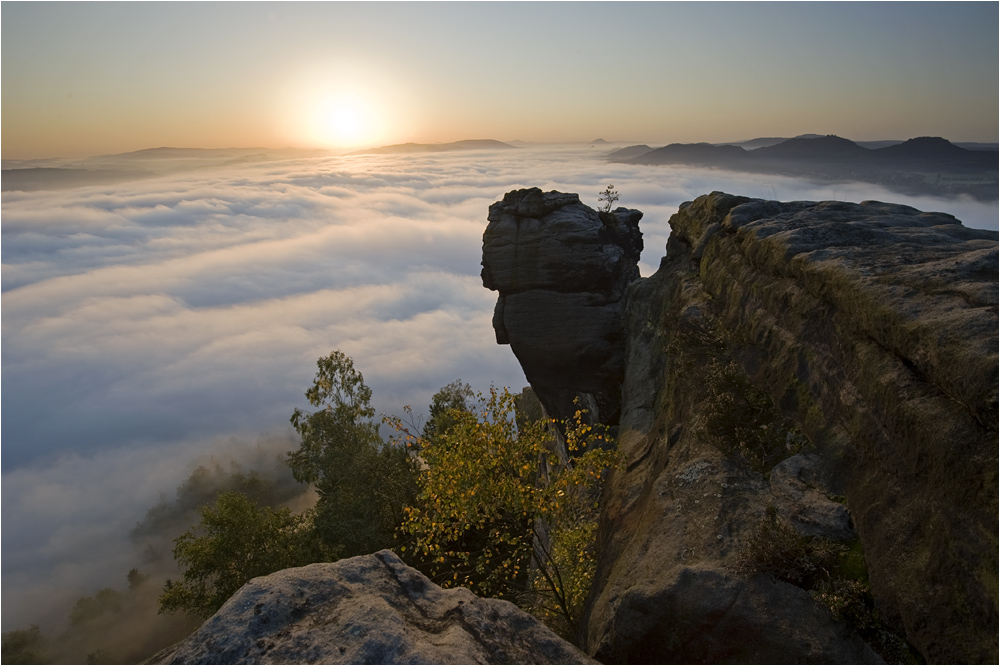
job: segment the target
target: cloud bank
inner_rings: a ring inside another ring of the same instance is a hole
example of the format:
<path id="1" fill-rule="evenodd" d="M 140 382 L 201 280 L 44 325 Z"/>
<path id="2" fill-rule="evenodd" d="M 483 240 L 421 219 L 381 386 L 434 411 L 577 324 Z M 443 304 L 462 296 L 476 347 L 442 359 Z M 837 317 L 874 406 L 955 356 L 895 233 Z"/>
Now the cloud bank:
<path id="1" fill-rule="evenodd" d="M 292 409 L 307 406 L 303 394 L 315 373 L 315 359 L 337 348 L 351 356 L 373 390 L 376 411 L 398 414 L 405 403 L 422 412 L 436 389 L 459 377 L 481 391 L 493 383 L 519 389 L 526 382 L 509 348 L 496 345 L 490 322 L 496 295 L 483 288 L 479 277 L 481 244 L 488 205 L 513 188 L 534 186 L 580 193 L 583 201 L 596 207 L 598 192 L 611 182 L 621 193 L 620 205 L 642 209 L 645 246 L 640 269 L 647 276 L 658 266 L 669 231 L 667 220 L 681 202 L 714 190 L 778 199 L 883 199 L 951 213 L 971 226 L 997 228 L 997 205 L 899 196 L 868 184 L 815 184 L 788 178 L 671 167 L 610 164 L 601 159 L 606 151 L 584 146 L 535 146 L 515 151 L 301 158 L 198 170 L 128 183 L 58 191 L 6 192 L 2 202 L 3 629 L 25 626 L 45 614 L 40 590 L 61 587 L 78 596 L 116 582 L 130 566 L 126 534 L 161 492 L 170 492 L 190 470 L 189 461 L 236 434 L 251 440 L 260 432 L 286 434 Z"/>

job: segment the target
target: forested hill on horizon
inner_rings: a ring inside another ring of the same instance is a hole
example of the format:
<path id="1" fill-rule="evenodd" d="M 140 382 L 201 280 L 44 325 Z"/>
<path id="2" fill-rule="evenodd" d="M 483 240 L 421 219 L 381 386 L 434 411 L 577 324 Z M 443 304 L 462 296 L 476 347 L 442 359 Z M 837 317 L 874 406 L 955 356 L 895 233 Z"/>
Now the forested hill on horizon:
<path id="1" fill-rule="evenodd" d="M 630 146 L 610 153 L 607 158 L 613 162 L 650 165 L 665 164 L 719 168 L 733 171 L 803 177 L 826 181 L 858 181 L 878 184 L 902 193 L 941 196 L 969 195 L 981 201 L 995 201 L 998 197 L 998 153 L 996 144 L 970 144 L 974 149 L 964 148 L 940 137 L 920 137 L 901 142 L 856 142 L 834 135 L 804 135 L 789 139 L 763 138 L 731 144 L 694 143 L 690 144 L 674 143 L 658 148 L 642 145 Z"/>

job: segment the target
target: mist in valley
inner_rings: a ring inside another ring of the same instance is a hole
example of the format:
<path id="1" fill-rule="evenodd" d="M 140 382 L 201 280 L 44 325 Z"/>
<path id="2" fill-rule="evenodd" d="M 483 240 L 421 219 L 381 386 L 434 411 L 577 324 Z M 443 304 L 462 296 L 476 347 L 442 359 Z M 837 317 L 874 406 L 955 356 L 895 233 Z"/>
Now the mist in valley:
<path id="1" fill-rule="evenodd" d="M 315 360 L 337 348 L 350 355 L 374 393 L 373 405 L 381 414 L 400 415 L 405 404 L 422 414 L 435 390 L 460 377 L 482 392 L 492 384 L 518 390 L 527 383 L 512 353 L 496 343 L 491 321 L 496 295 L 481 286 L 479 261 L 487 208 L 507 191 L 528 186 L 576 193 L 592 207 L 609 182 L 620 192 L 619 205 L 644 211 L 641 271 L 645 277 L 657 270 L 669 233 L 668 219 L 681 203 L 713 190 L 779 200 L 889 201 L 952 214 L 969 226 L 997 229 L 997 202 L 898 195 L 876 185 L 855 182 L 819 183 L 795 178 L 668 165 L 608 163 L 611 146 L 526 144 L 516 149 L 373 155 L 289 154 L 143 156 L 135 180 L 3 193 L 3 631 L 38 625 L 47 637 L 63 635 L 78 656 L 103 648 L 73 639 L 70 612 L 78 600 L 110 587 L 121 595 L 113 618 L 137 620 L 126 642 L 134 655 L 150 647 L 149 626 L 168 639 L 191 624 L 155 615 L 155 598 L 166 578 L 177 575 L 169 553 L 173 539 L 196 522 L 198 504 L 238 476 L 257 472 L 269 487 L 268 503 L 304 508 L 311 500 L 307 489 L 292 482 L 282 458 L 298 445 L 288 421 L 315 373 Z M 127 573 L 134 568 L 149 579 L 128 589 Z"/>

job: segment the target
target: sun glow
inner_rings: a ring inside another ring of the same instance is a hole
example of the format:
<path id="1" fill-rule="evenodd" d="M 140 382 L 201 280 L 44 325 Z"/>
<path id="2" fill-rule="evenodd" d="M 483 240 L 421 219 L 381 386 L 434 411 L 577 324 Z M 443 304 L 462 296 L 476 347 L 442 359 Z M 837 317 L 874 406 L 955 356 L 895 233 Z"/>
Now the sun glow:
<path id="1" fill-rule="evenodd" d="M 341 149 L 354 149 L 412 140 L 414 121 L 414 107 L 407 83 L 399 81 L 376 67 L 319 63 L 292 73 L 275 93 L 276 113 L 282 127 L 279 131 L 289 143 L 296 146 Z M 400 114 L 399 109 L 408 109 L 407 114 Z"/>
<path id="2" fill-rule="evenodd" d="M 353 147 L 377 142 L 384 134 L 384 121 L 371 103 L 357 95 L 329 95 L 319 100 L 314 106 L 308 123 L 310 140 L 323 145 L 341 147 Z"/>

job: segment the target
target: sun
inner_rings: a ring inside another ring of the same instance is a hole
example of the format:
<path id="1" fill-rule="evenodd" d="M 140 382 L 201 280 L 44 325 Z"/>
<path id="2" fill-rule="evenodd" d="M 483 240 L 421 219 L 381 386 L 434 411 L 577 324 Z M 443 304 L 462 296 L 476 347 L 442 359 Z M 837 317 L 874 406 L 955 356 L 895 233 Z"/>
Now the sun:
<path id="1" fill-rule="evenodd" d="M 311 139 L 316 142 L 323 145 L 346 148 L 370 144 L 378 140 L 382 133 L 382 125 L 378 113 L 371 103 L 357 95 L 343 94 L 325 96 L 316 102 L 309 122 Z"/>

